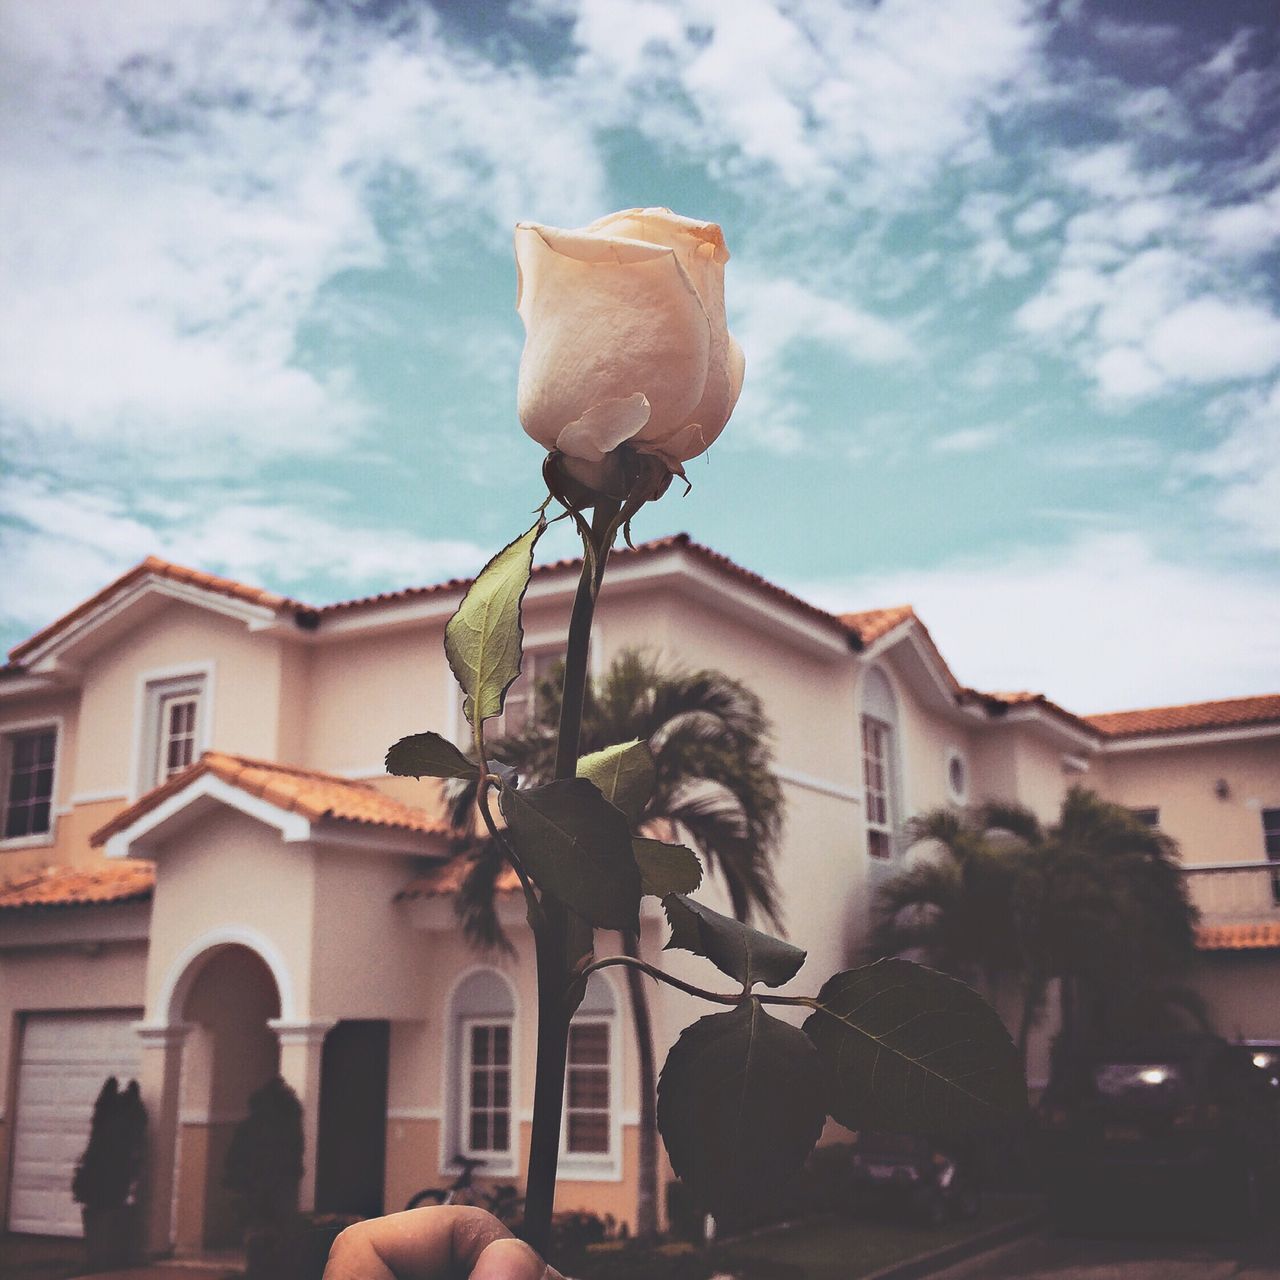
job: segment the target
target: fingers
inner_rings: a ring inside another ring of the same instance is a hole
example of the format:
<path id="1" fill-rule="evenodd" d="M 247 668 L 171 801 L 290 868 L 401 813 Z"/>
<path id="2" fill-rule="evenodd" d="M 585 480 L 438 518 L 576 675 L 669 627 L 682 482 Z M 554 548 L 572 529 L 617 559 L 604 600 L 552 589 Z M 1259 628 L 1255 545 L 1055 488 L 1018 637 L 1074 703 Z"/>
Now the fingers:
<path id="1" fill-rule="evenodd" d="M 510 1231 L 490 1213 L 474 1207 L 449 1206 L 422 1208 L 361 1222 L 345 1230 L 334 1244 L 323 1280 L 474 1280 L 562 1280 L 556 1272 L 546 1267 L 530 1247 L 512 1237 Z"/>

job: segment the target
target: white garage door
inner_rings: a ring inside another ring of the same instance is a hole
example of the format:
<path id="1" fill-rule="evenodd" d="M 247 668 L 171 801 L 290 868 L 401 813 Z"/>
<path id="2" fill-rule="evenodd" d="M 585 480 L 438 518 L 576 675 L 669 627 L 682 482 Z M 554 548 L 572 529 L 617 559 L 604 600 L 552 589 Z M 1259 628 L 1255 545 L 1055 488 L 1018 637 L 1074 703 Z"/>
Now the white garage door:
<path id="1" fill-rule="evenodd" d="M 72 1200 L 71 1187 L 75 1166 L 86 1145 L 94 1101 L 106 1078 L 115 1074 L 122 1084 L 138 1075 L 141 1045 L 130 1024 L 140 1016 L 137 1010 L 72 1014 L 32 1014 L 25 1017 L 17 1088 L 8 1229 L 18 1232 L 77 1237 L 82 1234 L 80 1207 Z"/>

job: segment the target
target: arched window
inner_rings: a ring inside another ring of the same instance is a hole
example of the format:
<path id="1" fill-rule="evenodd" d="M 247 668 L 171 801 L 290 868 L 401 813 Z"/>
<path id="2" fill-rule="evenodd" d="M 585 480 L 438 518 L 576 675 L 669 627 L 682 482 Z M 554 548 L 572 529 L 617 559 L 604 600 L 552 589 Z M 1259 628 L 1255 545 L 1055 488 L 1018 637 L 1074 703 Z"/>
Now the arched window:
<path id="1" fill-rule="evenodd" d="M 621 1054 L 619 1004 L 611 982 L 602 972 L 591 976 L 583 1001 L 571 1024 L 568 1045 L 562 1149 L 567 1176 L 572 1178 L 615 1179 L 621 1176 Z"/>
<path id="2" fill-rule="evenodd" d="M 899 801 L 897 768 L 898 746 L 897 742 L 898 724 L 897 702 L 888 680 L 882 671 L 873 667 L 865 673 L 862 696 L 861 737 L 868 855 L 878 859 L 888 859 L 895 851 Z"/>
<path id="3" fill-rule="evenodd" d="M 450 1005 L 450 1097 L 454 1104 L 446 1108 L 444 1161 L 449 1162 L 456 1153 L 486 1161 L 485 1172 L 507 1173 L 515 1170 L 518 1157 L 518 1135 L 513 1097 L 515 1070 L 515 999 L 510 985 L 497 971 L 487 969 L 471 972 L 456 988 Z"/>

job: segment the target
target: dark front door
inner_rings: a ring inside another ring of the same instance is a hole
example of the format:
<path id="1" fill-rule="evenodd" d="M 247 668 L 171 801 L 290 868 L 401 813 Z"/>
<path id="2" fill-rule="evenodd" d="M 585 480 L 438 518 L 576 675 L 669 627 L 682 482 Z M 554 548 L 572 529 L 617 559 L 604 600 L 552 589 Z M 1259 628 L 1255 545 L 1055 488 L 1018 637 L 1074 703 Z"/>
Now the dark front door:
<path id="1" fill-rule="evenodd" d="M 341 1020 L 327 1035 L 323 1048 L 316 1180 L 316 1207 L 318 1211 L 376 1216 L 383 1212 L 388 1064 L 389 1056 L 389 1023 L 384 1020 Z"/>

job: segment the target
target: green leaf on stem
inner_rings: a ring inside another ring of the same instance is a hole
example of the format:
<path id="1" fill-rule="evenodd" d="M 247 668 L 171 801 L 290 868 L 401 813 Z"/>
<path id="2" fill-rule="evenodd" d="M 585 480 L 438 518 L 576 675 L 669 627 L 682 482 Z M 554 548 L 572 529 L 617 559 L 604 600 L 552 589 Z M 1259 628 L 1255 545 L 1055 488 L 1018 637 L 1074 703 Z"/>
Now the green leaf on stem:
<path id="1" fill-rule="evenodd" d="M 805 961 L 807 953 L 798 947 L 759 931 L 741 922 L 710 909 L 683 895 L 673 893 L 662 901 L 673 934 L 664 949 L 683 949 L 706 958 L 727 975 L 740 981 L 746 990 L 758 983 L 776 987 L 786 982 L 796 974 Z"/>
<path id="2" fill-rule="evenodd" d="M 890 958 L 832 976 L 817 995 L 818 1010 L 804 1023 L 804 1031 L 818 1048 L 828 1076 L 828 1105 L 833 1118 L 850 1129 L 882 1129 L 904 1133 L 954 1135 L 994 1126 L 1018 1117 L 1026 1108 L 1026 1093 L 1019 1055 L 997 1013 L 972 988 L 949 976 L 902 959 Z"/>
<path id="3" fill-rule="evenodd" d="M 576 774 L 593 782 L 603 795 L 626 815 L 630 824 L 634 826 L 652 795 L 657 773 L 647 742 L 632 740 L 580 757 Z"/>
<path id="4" fill-rule="evenodd" d="M 547 524 L 541 514 L 536 524 L 495 555 L 475 579 L 445 629 L 445 650 L 449 664 L 464 693 L 464 713 L 473 725 L 500 714 L 507 690 L 520 673 L 522 646 L 521 605 L 531 572 L 534 546 Z"/>
<path id="5" fill-rule="evenodd" d="M 430 731 L 402 738 L 388 750 L 385 761 L 387 774 L 419 778 L 426 776 L 449 779 L 478 777 L 479 766 L 469 759 L 452 743 L 437 733 Z"/>
<path id="6" fill-rule="evenodd" d="M 589 780 L 579 778 L 559 780 L 526 791 L 502 787 L 499 806 L 508 826 L 508 836 L 522 864 L 541 888 L 558 898 L 593 927 L 638 931 L 641 885 L 626 818 Z"/>
<path id="7" fill-rule="evenodd" d="M 640 871 L 643 894 L 663 898 L 670 895 L 691 893 L 700 886 L 703 875 L 702 865 L 696 853 L 683 845 L 666 843 L 652 838 L 635 837 L 632 842 L 634 855 Z"/>
<path id="8" fill-rule="evenodd" d="M 825 1120 L 822 1068 L 812 1042 L 797 1028 L 767 1014 L 756 999 L 745 999 L 734 1011 L 706 1016 L 685 1029 L 668 1054 L 658 1085 L 657 1121 L 672 1164 L 699 1206 L 716 1213 L 768 1204 L 782 1181 L 798 1172 L 818 1139 Z"/>

